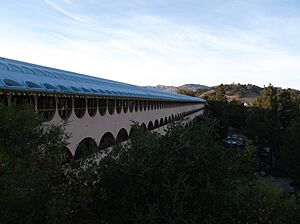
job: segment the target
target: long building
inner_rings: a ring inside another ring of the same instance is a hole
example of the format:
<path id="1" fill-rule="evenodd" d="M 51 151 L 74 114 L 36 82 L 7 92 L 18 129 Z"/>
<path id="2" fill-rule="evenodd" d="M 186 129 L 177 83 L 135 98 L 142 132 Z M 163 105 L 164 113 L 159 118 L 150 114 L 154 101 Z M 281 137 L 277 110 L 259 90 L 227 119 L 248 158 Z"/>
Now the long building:
<path id="1" fill-rule="evenodd" d="M 137 122 L 149 130 L 158 129 L 179 118 L 203 113 L 205 100 L 198 98 L 156 90 L 95 77 L 38 65 L 23 62 L 4 58 L 0 58 L 0 105 L 13 105 L 28 104 L 32 106 L 36 112 L 40 113 L 45 122 L 51 122 L 57 124 L 65 124 L 66 131 L 71 134 L 67 148 L 70 155 L 79 158 L 88 153 L 98 146 L 107 147 L 111 141 L 126 141 L 130 135 L 132 123 Z"/>

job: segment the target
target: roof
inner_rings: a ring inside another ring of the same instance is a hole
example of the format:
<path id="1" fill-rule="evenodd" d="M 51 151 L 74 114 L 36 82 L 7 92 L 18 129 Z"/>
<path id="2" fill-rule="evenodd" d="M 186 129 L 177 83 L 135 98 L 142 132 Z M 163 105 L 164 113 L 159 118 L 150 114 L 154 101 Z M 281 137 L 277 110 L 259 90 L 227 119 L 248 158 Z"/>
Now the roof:
<path id="1" fill-rule="evenodd" d="M 204 100 L 199 98 L 182 95 L 149 88 L 142 87 L 96 77 L 76 73 L 38 65 L 28 63 L 4 58 L 0 58 L 0 90 L 7 90 L 54 93 L 91 95 L 104 96 L 124 97 L 154 99 L 180 101 L 207 102 Z"/>

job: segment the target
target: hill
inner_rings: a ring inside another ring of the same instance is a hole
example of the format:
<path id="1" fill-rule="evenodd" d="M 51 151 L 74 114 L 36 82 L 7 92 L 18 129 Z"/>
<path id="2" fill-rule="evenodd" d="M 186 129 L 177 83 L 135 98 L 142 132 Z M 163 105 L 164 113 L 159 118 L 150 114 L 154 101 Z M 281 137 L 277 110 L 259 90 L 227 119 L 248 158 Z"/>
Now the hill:
<path id="1" fill-rule="evenodd" d="M 211 87 L 209 87 L 204 85 L 196 84 L 184 84 L 186 85 L 178 86 L 179 87 L 171 86 L 162 85 L 152 86 L 146 86 L 146 88 L 152 88 L 161 90 L 171 92 L 177 92 L 181 90 L 188 91 L 197 92 L 195 91 L 207 89 Z"/>
<path id="2" fill-rule="evenodd" d="M 224 85 L 222 84 L 218 86 L 210 87 L 204 85 L 198 84 L 185 84 L 177 87 L 173 86 L 160 85 L 154 86 L 147 86 L 148 88 L 152 88 L 170 92 L 175 92 L 179 93 L 198 97 L 208 99 L 215 96 L 217 91 L 221 91 L 223 95 L 225 95 L 228 101 L 232 101 L 235 100 L 242 103 L 246 102 L 251 104 L 257 96 L 258 96 L 263 89 L 259 87 L 251 84 L 244 85 L 240 84 L 228 84 Z"/>
<path id="3" fill-rule="evenodd" d="M 218 92 L 222 94 L 226 97 L 228 101 L 233 101 L 233 100 L 244 103 L 246 102 L 248 103 L 252 103 L 258 95 L 259 95 L 263 88 L 250 84 L 245 85 L 239 84 L 227 84 L 225 85 L 221 84 L 221 85 L 203 90 L 197 90 L 196 94 L 194 95 L 203 98 L 208 99 L 215 96 Z"/>

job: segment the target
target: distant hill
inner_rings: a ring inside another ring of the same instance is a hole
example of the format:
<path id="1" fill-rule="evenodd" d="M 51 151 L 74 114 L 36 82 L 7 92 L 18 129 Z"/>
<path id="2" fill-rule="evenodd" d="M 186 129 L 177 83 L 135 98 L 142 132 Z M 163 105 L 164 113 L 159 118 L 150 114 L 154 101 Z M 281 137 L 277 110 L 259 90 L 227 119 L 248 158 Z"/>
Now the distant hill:
<path id="1" fill-rule="evenodd" d="M 205 90 L 209 88 L 211 87 L 209 87 L 204 85 L 196 84 L 187 84 L 177 87 L 177 89 L 181 89 L 191 91 Z"/>
<path id="2" fill-rule="evenodd" d="M 148 88 L 152 88 L 170 92 L 175 92 L 183 94 L 191 95 L 202 98 L 208 99 L 216 94 L 216 90 L 221 88 L 224 93 L 224 94 L 228 100 L 229 101 L 235 100 L 242 103 L 246 102 L 248 103 L 252 103 L 262 90 L 263 89 L 259 87 L 251 84 L 244 85 L 240 84 L 228 84 L 211 87 L 199 84 L 184 84 L 186 85 L 178 86 L 179 87 L 162 85 L 152 86 L 147 86 Z"/>
<path id="3" fill-rule="evenodd" d="M 217 90 L 221 90 L 227 99 L 229 101 L 233 101 L 233 100 L 244 103 L 244 102 L 251 103 L 255 100 L 255 98 L 259 95 L 263 88 L 250 84 L 245 85 L 239 84 L 231 84 L 223 85 L 223 84 L 218 86 L 212 87 L 208 89 L 202 90 L 197 91 L 197 92 L 196 96 L 207 99 L 214 96 L 215 95 Z"/>
<path id="4" fill-rule="evenodd" d="M 148 88 L 152 88 L 174 93 L 179 91 L 180 90 L 192 91 L 195 92 L 199 90 L 208 89 L 209 87 L 204 85 L 196 84 L 186 84 L 178 87 L 172 86 L 161 85 L 153 86 L 145 86 Z"/>

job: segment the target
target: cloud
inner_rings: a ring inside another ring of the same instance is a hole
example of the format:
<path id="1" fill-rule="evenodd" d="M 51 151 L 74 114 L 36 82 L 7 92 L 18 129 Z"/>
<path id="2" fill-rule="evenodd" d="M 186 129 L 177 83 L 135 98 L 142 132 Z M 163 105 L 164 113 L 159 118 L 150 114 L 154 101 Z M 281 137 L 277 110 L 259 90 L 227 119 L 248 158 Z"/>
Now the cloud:
<path id="1" fill-rule="evenodd" d="M 70 12 L 65 9 L 60 5 L 51 0 L 44 0 L 44 2 L 48 4 L 50 6 L 57 11 L 70 18 L 76 21 L 84 23 L 91 21 L 91 18 L 86 16 L 85 16 L 75 13 Z M 65 3 L 69 4 L 73 3 L 70 0 L 68 1 L 65 0 Z"/>

